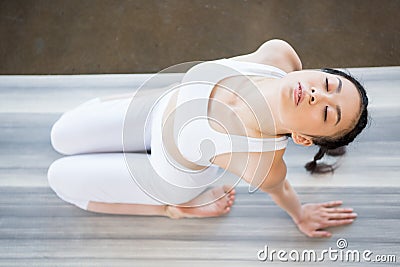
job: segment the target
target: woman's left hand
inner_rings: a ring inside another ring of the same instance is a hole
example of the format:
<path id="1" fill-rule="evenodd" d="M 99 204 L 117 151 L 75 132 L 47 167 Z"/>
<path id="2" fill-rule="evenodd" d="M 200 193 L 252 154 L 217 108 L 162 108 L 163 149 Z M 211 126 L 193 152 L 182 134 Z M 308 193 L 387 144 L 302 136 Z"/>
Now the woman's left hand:
<path id="1" fill-rule="evenodd" d="M 353 212 L 353 208 L 338 208 L 342 203 L 342 201 L 330 201 L 332 202 L 320 203 L 311 203 L 302 205 L 301 210 L 301 216 L 300 220 L 296 223 L 300 231 L 310 237 L 329 237 L 332 235 L 330 232 L 323 230 L 324 228 L 337 226 L 344 225 L 352 223 L 357 216 L 357 214 Z"/>

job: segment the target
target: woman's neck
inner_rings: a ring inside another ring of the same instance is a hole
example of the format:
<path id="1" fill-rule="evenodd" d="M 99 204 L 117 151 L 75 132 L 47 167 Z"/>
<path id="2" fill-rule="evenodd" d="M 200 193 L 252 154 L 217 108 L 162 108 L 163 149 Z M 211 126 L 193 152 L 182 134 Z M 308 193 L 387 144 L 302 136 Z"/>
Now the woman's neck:
<path id="1" fill-rule="evenodd" d="M 254 111 L 257 116 L 261 133 L 266 136 L 275 136 L 284 135 L 291 132 L 286 128 L 281 120 L 280 112 L 281 92 L 281 79 L 262 78 L 255 81 L 254 82 L 259 90 L 255 91 L 253 87 L 253 90 L 250 94 L 249 101 L 251 101 L 250 106 L 254 108 Z M 263 98 L 266 101 L 259 101 Z"/>

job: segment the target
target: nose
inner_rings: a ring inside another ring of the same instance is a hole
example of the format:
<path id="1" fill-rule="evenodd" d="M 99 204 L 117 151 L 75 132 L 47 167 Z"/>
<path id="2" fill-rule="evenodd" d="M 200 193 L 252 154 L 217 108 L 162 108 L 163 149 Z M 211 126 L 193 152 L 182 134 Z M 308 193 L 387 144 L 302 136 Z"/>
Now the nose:
<path id="1" fill-rule="evenodd" d="M 326 91 L 319 89 L 315 87 L 311 87 L 310 91 L 309 92 L 309 103 L 312 105 L 316 104 L 322 101 L 327 101 L 329 97 L 328 93 Z"/>

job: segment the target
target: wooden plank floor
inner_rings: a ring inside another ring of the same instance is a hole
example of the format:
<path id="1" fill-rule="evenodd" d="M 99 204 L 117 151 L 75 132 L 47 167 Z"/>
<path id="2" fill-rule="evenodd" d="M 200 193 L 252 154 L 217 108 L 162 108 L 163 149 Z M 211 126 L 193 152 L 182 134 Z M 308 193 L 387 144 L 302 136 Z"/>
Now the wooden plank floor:
<path id="1" fill-rule="evenodd" d="M 17 76 L 0 76 L 0 266 L 220 266 L 251 266 L 267 264 L 292 266 L 292 262 L 259 262 L 256 253 L 267 245 L 271 249 L 299 250 L 312 249 L 319 251 L 330 248 L 336 249 L 337 238 L 346 238 L 349 249 L 370 250 L 375 254 L 393 254 L 400 262 L 400 176 L 400 103 L 400 67 L 355 69 L 350 70 L 363 79 L 371 99 L 371 112 L 373 121 L 370 127 L 349 150 L 348 155 L 342 159 L 342 165 L 334 175 L 312 177 L 305 172 L 302 165 L 312 157 L 316 149 L 306 149 L 290 144 L 286 158 L 289 169 L 288 177 L 304 203 L 342 199 L 346 206 L 352 206 L 360 216 L 353 225 L 333 229 L 334 235 L 331 239 L 309 239 L 299 232 L 284 211 L 278 208 L 267 195 L 260 193 L 248 194 L 245 186 L 239 187 L 237 200 L 230 215 L 219 218 L 174 220 L 158 217 L 122 216 L 101 215 L 83 211 L 58 199 L 48 186 L 46 175 L 48 165 L 61 156 L 51 149 L 49 135 L 51 126 L 63 112 L 88 99 L 109 94 L 126 92 L 137 86 L 150 75 Z M 360 263 L 359 266 L 396 266 L 388 263 Z M 327 259 L 322 263 L 305 263 L 322 266 L 340 264 Z M 341 261 L 342 266 L 353 265 Z"/>
<path id="2" fill-rule="evenodd" d="M 206 266 L 220 264 L 238 266 L 257 265 L 257 252 L 266 245 L 271 249 L 299 250 L 308 249 L 322 250 L 331 247 L 337 250 L 336 243 L 337 238 L 346 238 L 349 249 L 370 250 L 377 254 L 398 254 L 400 241 L 398 225 L 400 220 L 400 188 L 302 188 L 298 190 L 303 201 L 310 202 L 340 198 L 348 205 L 354 207 L 360 216 L 352 226 L 339 227 L 333 230 L 334 237 L 327 239 L 312 239 L 304 237 L 295 227 L 288 216 L 272 202 L 270 198 L 263 193 L 249 194 L 241 187 L 236 202 L 229 216 L 217 218 L 173 220 L 160 217 L 142 217 L 101 215 L 83 211 L 59 200 L 48 188 L 15 187 L 1 187 L 0 192 L 1 226 L 0 233 L 0 263 L 6 266 L 29 266 L 33 263 L 43 266 L 69 266 L 85 264 L 103 266 L 111 266 L 113 262 L 126 266 L 160 265 L 165 266 L 185 266 L 189 261 L 191 266 Z"/>

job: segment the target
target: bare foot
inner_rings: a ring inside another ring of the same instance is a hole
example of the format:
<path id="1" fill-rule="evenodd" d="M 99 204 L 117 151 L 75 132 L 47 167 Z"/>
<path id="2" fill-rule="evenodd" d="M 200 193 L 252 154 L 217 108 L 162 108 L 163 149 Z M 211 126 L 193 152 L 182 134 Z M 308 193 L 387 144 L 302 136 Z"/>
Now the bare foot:
<path id="1" fill-rule="evenodd" d="M 166 213 L 169 217 L 174 219 L 181 218 L 192 218 L 211 217 L 215 217 L 220 216 L 226 214 L 230 211 L 230 208 L 233 204 L 235 196 L 235 189 L 229 190 L 232 188 L 226 185 L 225 186 L 214 188 L 207 191 L 190 201 L 179 206 L 166 206 Z"/>

